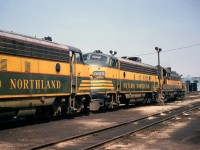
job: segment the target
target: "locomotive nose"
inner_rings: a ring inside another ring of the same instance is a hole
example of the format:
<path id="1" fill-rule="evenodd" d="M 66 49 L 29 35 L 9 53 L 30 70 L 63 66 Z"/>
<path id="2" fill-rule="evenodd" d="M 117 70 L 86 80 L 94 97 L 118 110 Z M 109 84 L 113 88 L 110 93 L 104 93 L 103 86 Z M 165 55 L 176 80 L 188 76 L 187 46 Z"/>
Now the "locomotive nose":
<path id="1" fill-rule="evenodd" d="M 90 109 L 91 111 L 95 111 L 99 110 L 99 108 L 104 106 L 105 104 L 105 100 L 108 99 L 107 92 L 114 90 L 114 86 L 112 80 L 109 79 L 105 76 L 109 74 L 108 69 L 107 71 L 105 67 L 93 66 L 91 64 L 90 69 L 90 80 L 91 86 L 90 90 L 91 96 Z"/>
<path id="2" fill-rule="evenodd" d="M 90 77 L 93 78 L 105 78 L 105 76 L 106 74 L 104 69 L 98 66 L 95 66 L 91 65 L 90 68 Z"/>

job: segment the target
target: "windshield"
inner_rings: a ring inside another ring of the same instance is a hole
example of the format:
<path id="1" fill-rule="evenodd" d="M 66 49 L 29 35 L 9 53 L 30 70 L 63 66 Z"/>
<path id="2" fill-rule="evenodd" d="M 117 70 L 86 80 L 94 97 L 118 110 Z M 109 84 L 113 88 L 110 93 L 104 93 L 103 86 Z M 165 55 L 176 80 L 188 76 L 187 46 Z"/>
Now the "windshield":
<path id="1" fill-rule="evenodd" d="M 98 64 L 105 65 L 107 66 L 109 64 L 109 60 L 108 56 L 103 55 L 99 54 L 95 54 L 91 53 L 93 54 L 84 54 L 83 56 L 83 60 L 90 64 L 93 64 L 100 65 Z"/>
<path id="2" fill-rule="evenodd" d="M 90 60 L 94 60 L 98 61 L 107 62 L 108 58 L 106 56 L 95 54 L 91 54 L 90 59 Z"/>
<path id="3" fill-rule="evenodd" d="M 92 54 L 90 55 L 84 54 L 83 56 L 83 60 L 86 61 L 90 60 L 95 61 L 109 62 L 108 61 L 108 57 L 106 56 L 96 54 Z"/>

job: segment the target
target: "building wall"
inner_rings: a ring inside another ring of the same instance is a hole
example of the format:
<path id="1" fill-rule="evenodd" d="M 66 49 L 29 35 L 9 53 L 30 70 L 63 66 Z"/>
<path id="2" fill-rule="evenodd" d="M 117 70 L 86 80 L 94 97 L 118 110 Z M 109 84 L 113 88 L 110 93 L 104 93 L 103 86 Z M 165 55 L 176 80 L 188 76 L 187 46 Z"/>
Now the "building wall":
<path id="1" fill-rule="evenodd" d="M 188 77 L 186 78 L 182 78 L 182 80 L 185 84 L 188 80 L 191 84 L 192 83 L 198 82 L 197 85 L 197 91 L 200 91 L 200 77 Z M 187 85 L 186 84 L 186 86 L 187 86 Z M 189 87 L 188 86 L 188 88 L 189 88 Z"/>

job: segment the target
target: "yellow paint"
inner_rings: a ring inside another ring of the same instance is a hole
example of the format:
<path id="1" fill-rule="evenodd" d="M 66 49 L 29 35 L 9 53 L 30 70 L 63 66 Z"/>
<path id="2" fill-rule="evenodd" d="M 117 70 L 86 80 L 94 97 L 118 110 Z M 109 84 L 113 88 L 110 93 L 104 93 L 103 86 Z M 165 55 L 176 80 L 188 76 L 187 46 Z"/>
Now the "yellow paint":
<path id="1" fill-rule="evenodd" d="M 83 80 L 82 83 L 93 83 L 91 84 L 96 83 L 102 83 L 103 82 L 108 83 L 112 83 L 112 81 L 110 80 Z"/>
<path id="2" fill-rule="evenodd" d="M 77 89 L 80 90 L 87 90 L 102 89 L 106 89 L 104 90 L 109 89 L 109 90 L 112 89 L 113 91 L 114 87 L 111 80 L 82 80 L 82 81 L 79 88 Z"/>
<path id="3" fill-rule="evenodd" d="M 75 66 L 76 70 L 76 76 L 79 77 L 90 77 L 89 70 L 89 66 L 85 64 L 76 64 L 76 68 Z"/>
<path id="4" fill-rule="evenodd" d="M 26 97 L 30 97 L 28 98 L 35 97 L 40 97 L 45 96 L 46 97 L 53 96 L 51 97 L 60 96 L 68 96 L 71 94 L 69 93 L 60 93 L 58 94 L 54 93 L 52 94 L 34 94 L 20 95 L 0 95 L 0 98 L 15 98 L 22 97 L 20 98 Z"/>
<path id="5" fill-rule="evenodd" d="M 117 69 L 112 68 L 108 67 L 94 66 L 90 66 L 90 72 L 91 78 L 95 78 L 92 76 L 94 71 L 105 71 L 105 77 L 95 77 L 98 78 L 108 78 L 115 79 L 119 78 L 119 70 Z"/>
<path id="6" fill-rule="evenodd" d="M 90 95 L 90 92 L 84 92 L 85 95 Z M 76 95 L 83 95 L 82 91 L 80 94 L 78 91 Z"/>
<path id="7" fill-rule="evenodd" d="M 82 84 L 79 86 L 91 86 L 91 84 Z"/>
<path id="8" fill-rule="evenodd" d="M 121 70 L 120 71 L 120 79 L 129 80 L 145 81 L 154 82 L 158 82 L 158 80 L 157 75 L 152 75 L 137 73 L 136 72 L 124 71 Z M 125 76 L 124 78 L 124 73 L 125 72 Z"/>
<path id="9" fill-rule="evenodd" d="M 78 90 L 91 90 L 104 89 L 114 90 L 114 87 L 79 87 Z"/>
<path id="10" fill-rule="evenodd" d="M 122 91 L 119 93 L 128 93 L 132 94 L 143 93 L 150 93 L 154 91 Z"/>
<path id="11" fill-rule="evenodd" d="M 30 62 L 30 73 L 48 74 L 65 75 L 69 76 L 70 74 L 70 67 L 69 63 L 67 63 L 56 61 L 46 60 L 34 58 L 29 58 L 17 56 L 14 56 L 1 54 L 0 57 L 0 59 L 7 59 L 7 71 L 16 72 L 25 72 L 25 64 L 26 62 Z M 55 67 L 57 63 L 59 63 L 61 67 L 61 69 L 59 73 L 57 73 Z"/>
<path id="12" fill-rule="evenodd" d="M 93 84 L 90 86 L 113 86 L 113 84 Z"/>
<path id="13" fill-rule="evenodd" d="M 158 80 L 157 75 L 152 75 L 137 73 L 135 72 L 125 71 L 113 68 L 107 67 L 95 66 L 91 66 L 90 69 L 90 74 L 92 75 L 94 71 L 105 71 L 105 79 L 106 78 L 115 79 L 126 80 L 130 80 L 145 81 L 154 82 L 158 82 Z M 124 76 L 124 71 L 125 73 L 125 79 Z M 98 77 L 100 78 L 104 78 L 104 77 Z M 91 76 L 91 78 L 95 78 L 93 77 Z"/>
<path id="14" fill-rule="evenodd" d="M 178 81 L 174 80 L 167 80 L 167 86 L 171 88 L 172 89 L 182 89 L 182 84 L 183 86 L 182 82 L 177 80 Z"/>

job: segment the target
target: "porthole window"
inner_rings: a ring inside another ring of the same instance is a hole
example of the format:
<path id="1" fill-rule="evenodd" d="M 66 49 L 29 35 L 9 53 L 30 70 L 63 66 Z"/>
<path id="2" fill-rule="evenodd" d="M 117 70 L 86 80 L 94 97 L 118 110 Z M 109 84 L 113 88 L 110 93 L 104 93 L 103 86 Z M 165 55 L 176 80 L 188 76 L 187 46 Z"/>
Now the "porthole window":
<path id="1" fill-rule="evenodd" d="M 126 73 L 124 71 L 123 75 L 125 79 L 126 76 Z"/>
<path id="2" fill-rule="evenodd" d="M 61 68 L 59 63 L 57 63 L 56 66 L 56 72 L 60 72 Z"/>

